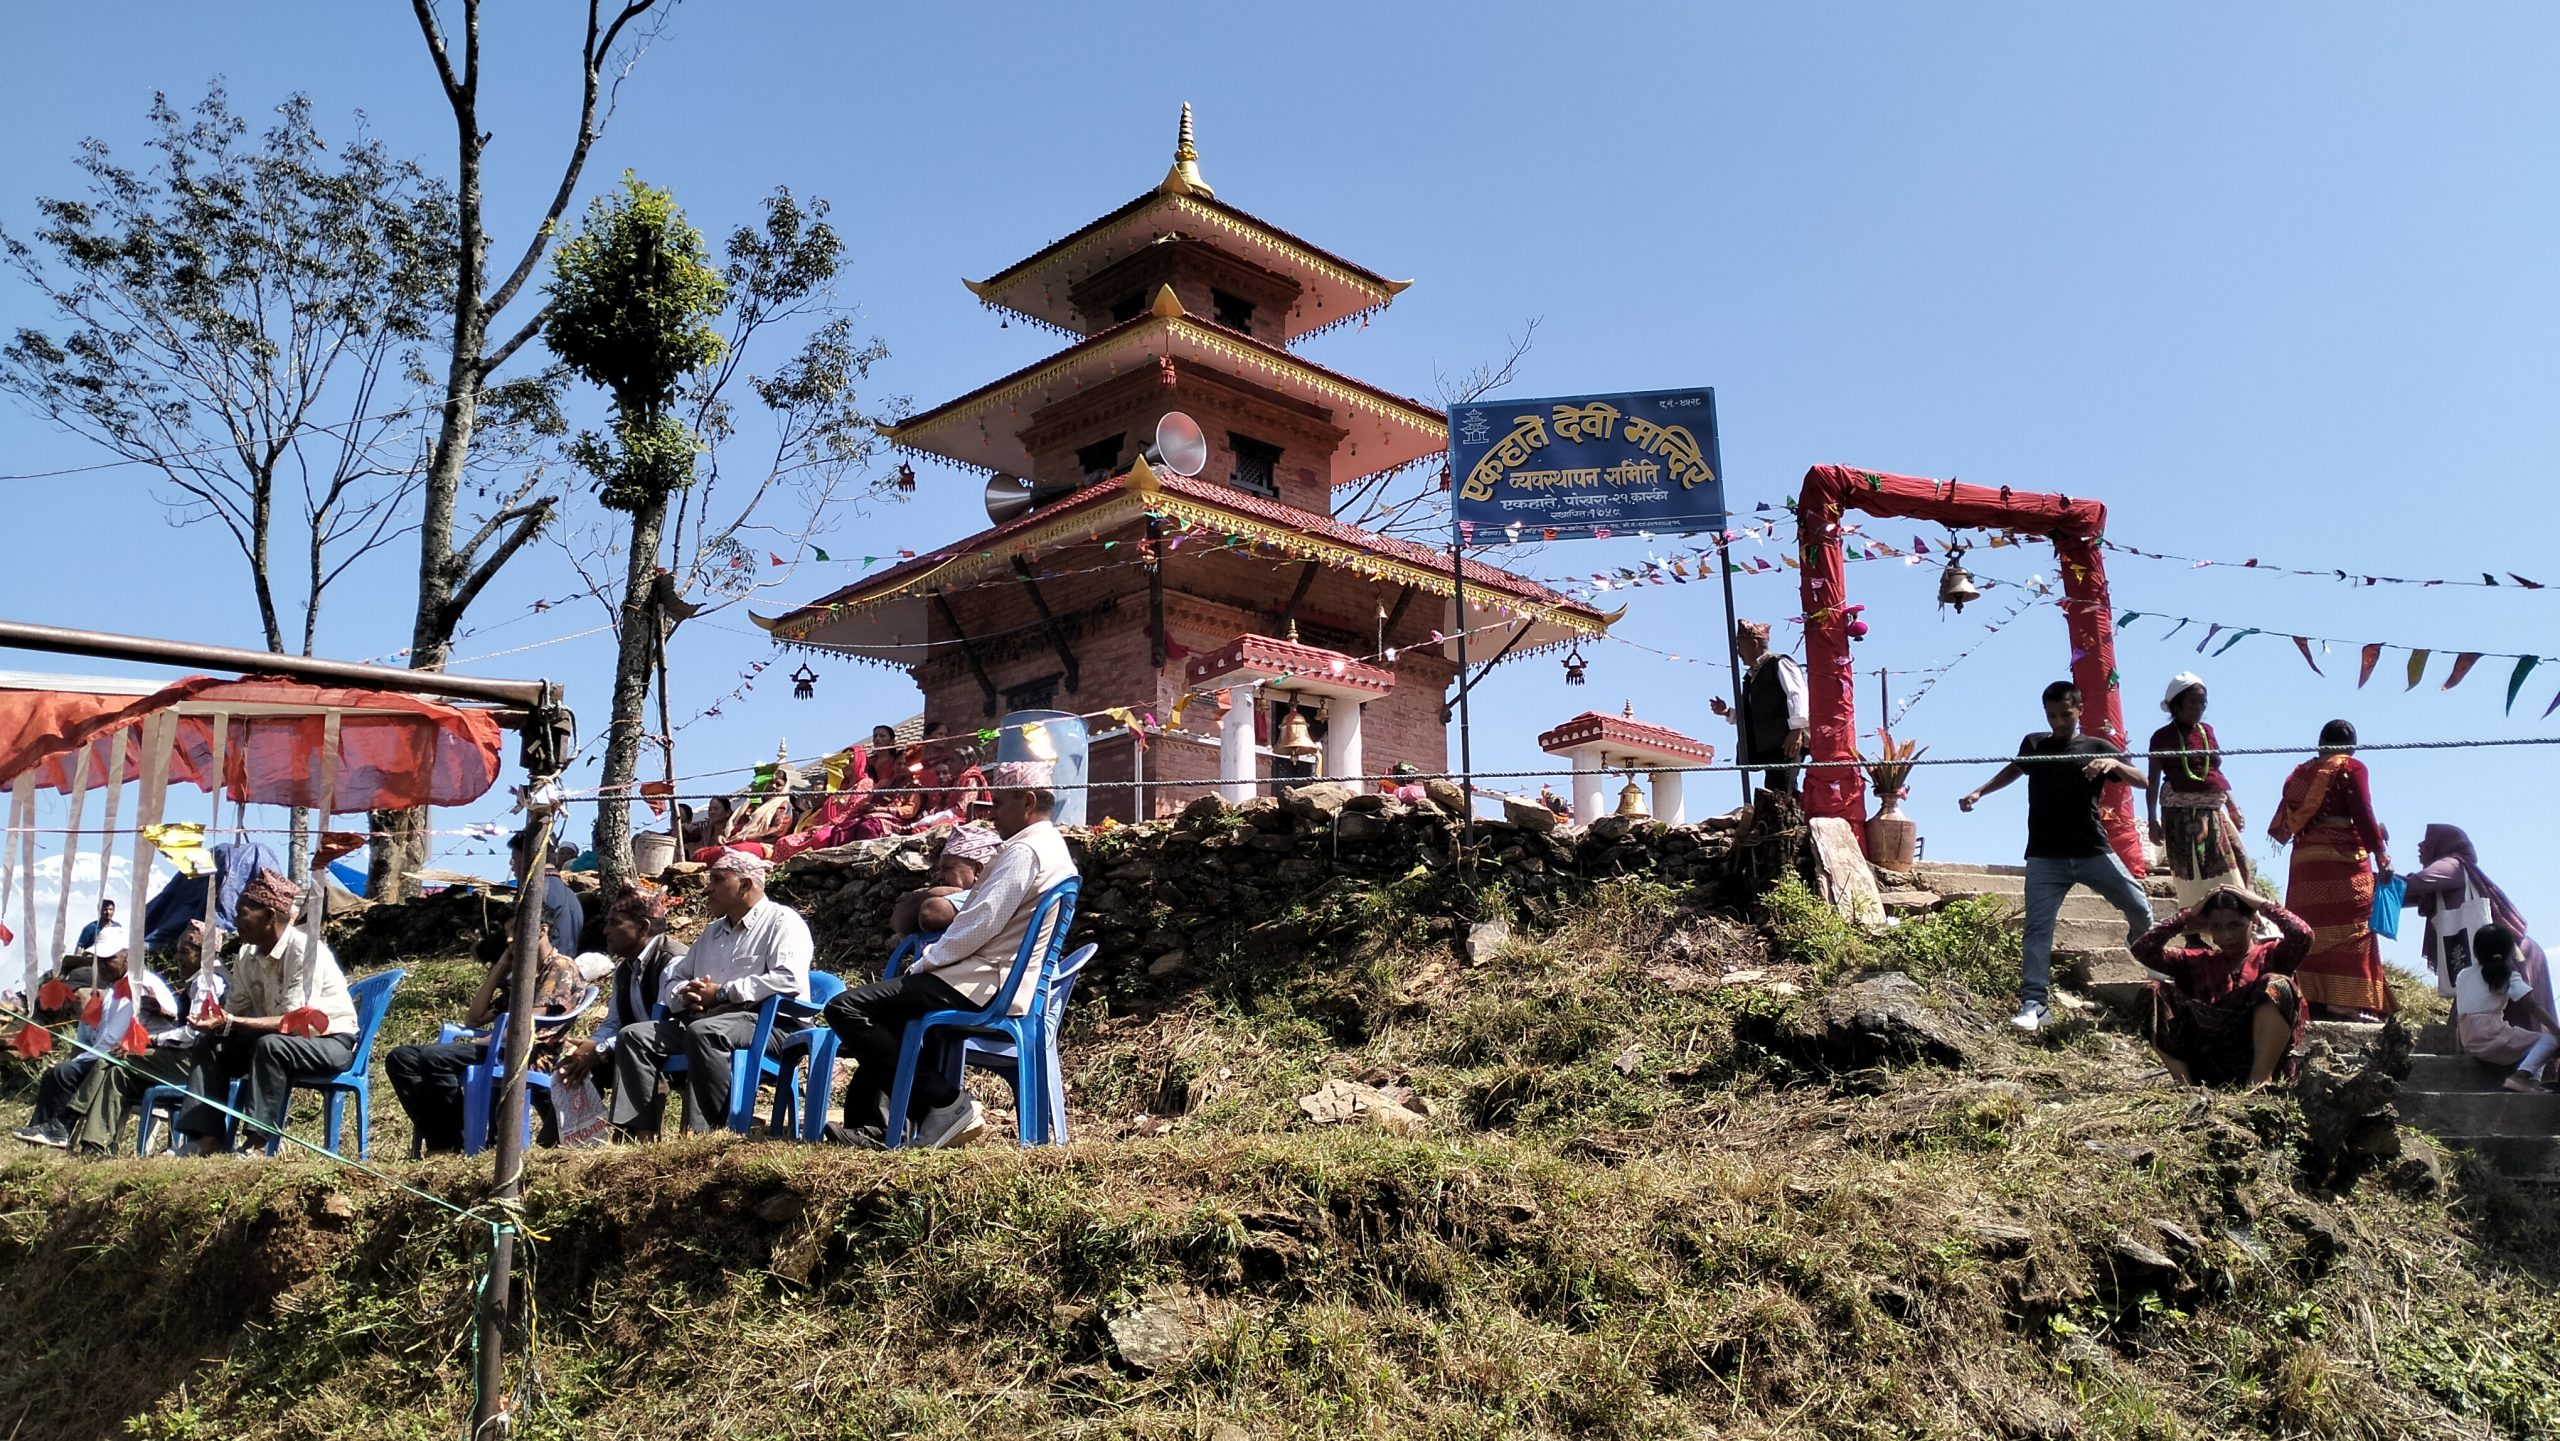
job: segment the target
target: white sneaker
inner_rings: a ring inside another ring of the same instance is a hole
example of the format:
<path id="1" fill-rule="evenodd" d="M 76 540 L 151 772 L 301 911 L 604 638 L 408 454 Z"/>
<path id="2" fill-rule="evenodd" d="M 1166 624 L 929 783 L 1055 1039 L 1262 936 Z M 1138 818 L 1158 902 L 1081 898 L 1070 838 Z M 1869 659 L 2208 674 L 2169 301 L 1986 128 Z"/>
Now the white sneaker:
<path id="1" fill-rule="evenodd" d="M 986 1130 L 985 1118 L 978 1104 L 973 1098 L 963 1095 L 948 1105 L 928 1112 L 915 1122 L 914 1144 L 928 1148 L 963 1147 L 979 1139 Z"/>
<path id="2" fill-rule="evenodd" d="M 2021 1031 L 2030 1034 L 2037 1033 L 2049 1017 L 2049 1008 L 2043 1003 L 2027 1003 L 2010 1020 L 2010 1024 Z"/>

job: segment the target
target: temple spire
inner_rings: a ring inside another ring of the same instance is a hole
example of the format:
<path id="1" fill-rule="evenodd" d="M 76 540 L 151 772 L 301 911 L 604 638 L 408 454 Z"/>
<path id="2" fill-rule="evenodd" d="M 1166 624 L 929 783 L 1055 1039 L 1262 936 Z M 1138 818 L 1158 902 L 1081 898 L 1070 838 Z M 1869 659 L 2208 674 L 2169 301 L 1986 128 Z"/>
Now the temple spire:
<path id="1" fill-rule="evenodd" d="M 1162 193 L 1215 198 L 1215 192 L 1202 175 L 1198 165 L 1198 155 L 1194 144 L 1191 107 L 1187 101 L 1182 104 L 1174 163 L 1157 189 Z"/>

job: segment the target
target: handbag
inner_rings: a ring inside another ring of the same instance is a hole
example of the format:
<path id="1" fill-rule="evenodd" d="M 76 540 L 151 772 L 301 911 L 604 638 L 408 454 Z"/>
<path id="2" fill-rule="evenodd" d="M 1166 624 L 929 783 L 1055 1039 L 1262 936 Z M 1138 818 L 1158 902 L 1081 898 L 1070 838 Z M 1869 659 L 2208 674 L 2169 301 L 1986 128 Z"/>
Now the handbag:
<path id="1" fill-rule="evenodd" d="M 2401 914 L 2405 904 L 2406 878 L 2393 872 L 2379 879 L 2374 888 L 2374 897 L 2369 924 L 2371 931 L 2377 936 L 2388 939 L 2398 939 Z"/>
<path id="2" fill-rule="evenodd" d="M 2472 963 L 2471 935 L 2491 922 L 2491 902 L 2472 887 L 2467 867 L 2463 874 L 2462 898 L 2459 903 L 2441 906 L 2428 920 L 2429 932 L 2436 938 L 2436 962 L 2440 989 L 2450 995 L 2451 980 Z"/>

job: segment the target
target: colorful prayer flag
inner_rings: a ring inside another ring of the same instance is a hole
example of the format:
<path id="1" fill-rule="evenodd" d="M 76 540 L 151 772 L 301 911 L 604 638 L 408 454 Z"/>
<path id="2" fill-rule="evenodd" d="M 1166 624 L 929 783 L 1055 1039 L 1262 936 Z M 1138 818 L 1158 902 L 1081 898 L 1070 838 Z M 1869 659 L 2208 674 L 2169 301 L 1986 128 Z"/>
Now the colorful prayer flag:
<path id="1" fill-rule="evenodd" d="M 2368 680 L 2376 667 L 2380 655 L 2384 647 L 2379 643 L 2369 643 L 2362 647 L 2359 672 L 2357 682 L 2358 688 L 2362 688 Z"/>
<path id="2" fill-rule="evenodd" d="M 2516 697 L 2523 683 L 2539 663 L 2539 656 L 2527 655 L 2519 658 L 2507 685 L 2505 711 L 2511 715 Z"/>
<path id="3" fill-rule="evenodd" d="M 2451 690 L 2465 678 L 2480 659 L 2482 653 L 2465 652 L 2458 655 L 2450 674 L 2441 687 L 2442 690 Z"/>
<path id="4" fill-rule="evenodd" d="M 2312 654 L 2308 638 L 2298 635 L 2291 638 L 2309 667 L 2314 671 L 2315 675 L 2322 674 Z"/>
<path id="5" fill-rule="evenodd" d="M 2407 680 L 2407 689 L 2413 690 L 2422 679 L 2431 653 L 2427 648 L 2412 651 L 2406 670 Z"/>

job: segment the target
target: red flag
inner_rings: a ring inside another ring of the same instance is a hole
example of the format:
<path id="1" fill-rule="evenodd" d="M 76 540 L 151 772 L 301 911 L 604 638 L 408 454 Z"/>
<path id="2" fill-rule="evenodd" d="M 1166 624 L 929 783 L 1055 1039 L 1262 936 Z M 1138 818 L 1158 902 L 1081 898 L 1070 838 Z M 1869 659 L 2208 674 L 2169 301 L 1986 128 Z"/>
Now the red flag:
<path id="1" fill-rule="evenodd" d="M 151 1048 L 152 1037 L 147 1029 L 137 1018 L 129 1021 L 124 1033 L 117 1043 L 117 1050 L 128 1055 L 142 1055 Z"/>
<path id="2" fill-rule="evenodd" d="M 32 1024 L 24 1024 L 9 1038 L 10 1049 L 23 1058 L 32 1059 L 45 1055 L 54 1048 L 54 1036 L 48 1029 Z"/>
<path id="3" fill-rule="evenodd" d="M 769 552 L 768 556 L 770 564 L 778 568 L 788 565 L 779 555 Z"/>
<path id="4" fill-rule="evenodd" d="M 364 847 L 368 842 L 369 836 L 363 833 L 347 832 L 328 832 L 323 835 L 315 851 L 315 863 L 322 866 Z"/>
<path id="5" fill-rule="evenodd" d="M 2293 636 L 2293 641 L 2302 656 L 2316 675 L 2322 674 L 2314 658 L 2307 638 L 2302 636 Z"/>
<path id="6" fill-rule="evenodd" d="M 80 1014 L 81 1023 L 93 1028 L 99 1025 L 103 1018 L 105 996 L 103 992 L 92 991 Z"/>
<path id="7" fill-rule="evenodd" d="M 290 1036 L 316 1037 L 328 1034 L 328 1018 L 325 1012 L 313 1007 L 301 1007 L 287 1012 L 280 1020 L 280 1033 Z"/>
<path id="8" fill-rule="evenodd" d="M 652 816 L 663 818 L 666 813 L 666 799 L 674 793 L 672 783 L 663 780 L 643 782 L 640 787 L 640 793 Z"/>
<path id="9" fill-rule="evenodd" d="M 2466 652 L 2458 654 L 2451 672 L 2441 687 L 2442 690 L 2450 690 L 2462 681 L 2481 658 L 2481 653 Z"/>
<path id="10" fill-rule="evenodd" d="M 14 932 L 4 922 L 0 922 L 0 945 L 14 944 L 16 938 Z"/>
<path id="11" fill-rule="evenodd" d="M 37 999 L 39 1009 L 45 1011 L 58 1011 L 70 1005 L 76 998 L 76 991 L 57 978 L 44 981 L 39 987 Z"/>
<path id="12" fill-rule="evenodd" d="M 2368 643 L 2362 649 L 2357 685 L 2360 689 L 2369 679 L 2375 668 L 2383 647 L 2381 643 Z"/>

